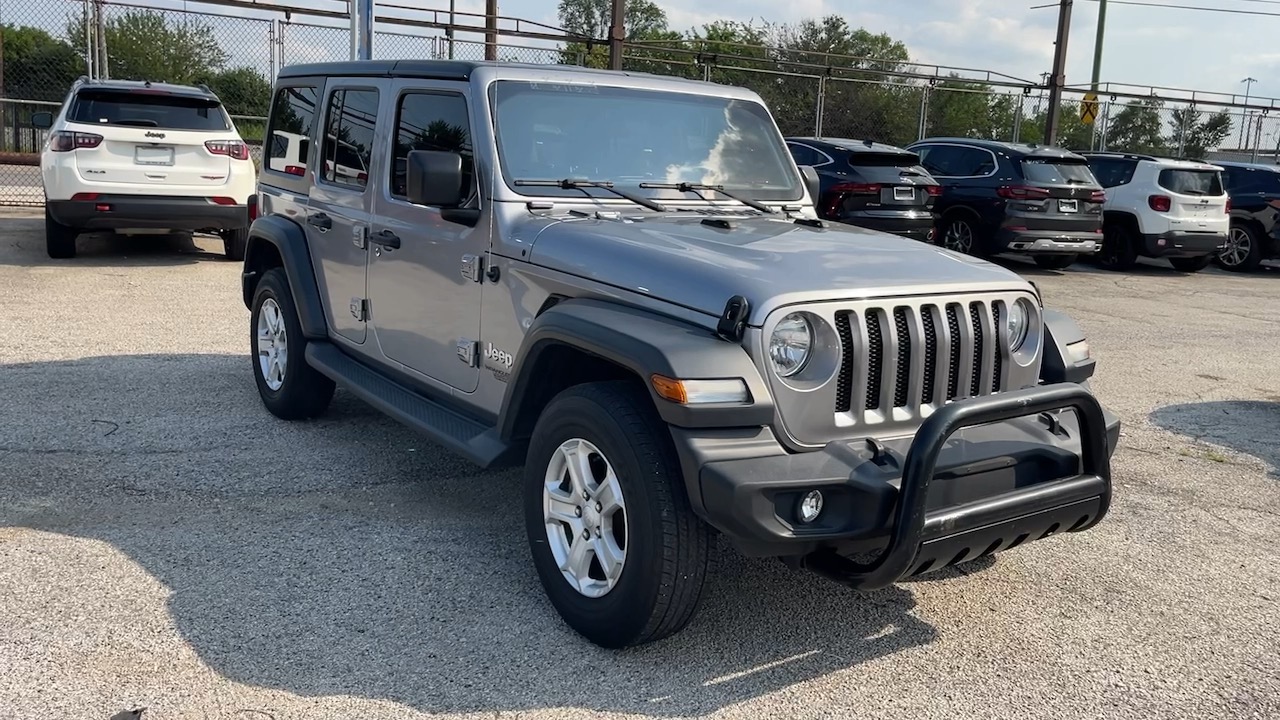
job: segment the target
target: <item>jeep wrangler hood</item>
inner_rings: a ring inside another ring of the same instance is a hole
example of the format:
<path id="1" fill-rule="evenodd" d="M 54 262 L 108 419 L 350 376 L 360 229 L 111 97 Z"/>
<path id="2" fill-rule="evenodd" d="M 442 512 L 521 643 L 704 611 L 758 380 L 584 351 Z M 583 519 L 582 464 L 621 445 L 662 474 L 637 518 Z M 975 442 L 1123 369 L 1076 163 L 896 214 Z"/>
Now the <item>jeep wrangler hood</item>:
<path id="1" fill-rule="evenodd" d="M 536 235 L 529 258 L 533 264 L 558 270 L 718 316 L 731 296 L 742 295 L 753 305 L 749 322 L 756 326 L 771 309 L 791 303 L 911 294 L 1020 289 L 1030 290 L 1029 284 L 1016 273 L 991 263 L 914 240 L 831 222 L 824 230 L 780 218 L 727 218 L 730 228 L 713 226 L 714 217 L 647 217 L 641 221 L 586 218 L 566 219 L 548 224 L 544 217 L 521 228 L 523 235 Z"/>

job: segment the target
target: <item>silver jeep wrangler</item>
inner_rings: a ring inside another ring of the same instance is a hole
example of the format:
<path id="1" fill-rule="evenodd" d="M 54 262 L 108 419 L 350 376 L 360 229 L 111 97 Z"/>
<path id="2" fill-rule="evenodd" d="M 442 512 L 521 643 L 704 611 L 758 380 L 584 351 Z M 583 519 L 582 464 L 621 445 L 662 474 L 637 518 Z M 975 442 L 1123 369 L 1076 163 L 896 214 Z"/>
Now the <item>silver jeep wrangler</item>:
<path id="1" fill-rule="evenodd" d="M 620 647 L 658 640 L 686 626 L 699 602 L 714 538 L 722 536 L 745 555 L 775 557 L 864 591 L 1100 522 L 1111 501 L 1110 457 L 1119 436 L 1119 419 L 1102 409 L 1087 385 L 1095 366 L 1084 337 L 1068 317 L 1044 308 L 1037 288 L 1010 270 L 926 244 L 818 219 L 813 208 L 817 174 L 796 165 L 760 96 L 740 88 L 632 73 L 500 63 L 377 60 L 287 67 L 277 80 L 243 278 L 257 388 L 268 411 L 288 420 L 324 413 L 337 385 L 482 467 L 523 463 L 523 504 L 532 562 L 553 605 L 572 628 L 600 646 Z"/>

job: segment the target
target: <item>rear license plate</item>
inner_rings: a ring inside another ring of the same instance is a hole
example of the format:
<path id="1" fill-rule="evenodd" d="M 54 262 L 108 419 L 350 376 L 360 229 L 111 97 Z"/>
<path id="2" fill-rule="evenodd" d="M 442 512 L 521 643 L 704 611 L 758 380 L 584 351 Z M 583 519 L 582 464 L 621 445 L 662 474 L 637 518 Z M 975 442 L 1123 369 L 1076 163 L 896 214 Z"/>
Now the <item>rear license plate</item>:
<path id="1" fill-rule="evenodd" d="M 893 196 L 894 200 L 903 201 L 909 201 L 914 200 L 915 194 L 914 188 L 910 187 L 895 187 L 893 191 Z"/>
<path id="2" fill-rule="evenodd" d="M 170 147 L 144 146 L 136 146 L 135 151 L 135 163 L 141 165 L 170 166 L 174 164 L 174 149 Z"/>
<path id="3" fill-rule="evenodd" d="M 1061 199 L 1058 202 L 1058 206 L 1059 212 L 1066 213 L 1074 213 L 1078 212 L 1078 201 L 1073 199 L 1069 200 Z"/>

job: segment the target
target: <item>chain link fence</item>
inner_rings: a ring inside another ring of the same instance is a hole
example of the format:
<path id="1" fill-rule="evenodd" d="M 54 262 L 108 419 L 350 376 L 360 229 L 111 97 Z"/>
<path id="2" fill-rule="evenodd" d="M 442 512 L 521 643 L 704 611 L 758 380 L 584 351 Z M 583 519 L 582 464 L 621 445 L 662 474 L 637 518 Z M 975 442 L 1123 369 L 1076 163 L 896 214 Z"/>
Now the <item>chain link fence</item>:
<path id="1" fill-rule="evenodd" d="M 158 0 L 6 0 L 0 25 L 0 205 L 43 205 L 37 161 L 46 135 L 30 123 L 33 112 L 57 110 L 73 81 L 84 75 L 206 84 L 220 95 L 259 163 L 272 82 L 284 65 L 345 59 L 350 56 L 350 32 L 343 20 L 318 12 L 231 8 L 214 0 L 188 0 L 182 9 L 156 7 Z M 1042 143 L 1050 104 L 1044 87 L 989 73 L 944 76 L 917 66 L 775 48 L 674 42 L 626 44 L 623 63 L 626 70 L 702 80 L 750 88 L 764 99 L 784 134 L 872 140 L 902 146 L 926 137 L 952 136 Z M 1072 89 L 1061 104 L 1058 144 L 1074 150 L 1102 150 L 1275 163 L 1280 159 L 1280 112 L 1244 108 L 1232 99 L 1207 102 L 1174 90 L 1166 97 L 1100 92 L 1092 123 L 1081 118 L 1083 91 Z M 380 16 L 373 47 L 374 57 L 484 60 L 483 26 L 454 26 L 466 39 L 450 39 L 440 23 L 448 14 L 427 9 L 419 20 Z M 503 61 L 607 67 L 609 50 L 605 42 L 537 41 L 501 34 L 496 56 Z"/>

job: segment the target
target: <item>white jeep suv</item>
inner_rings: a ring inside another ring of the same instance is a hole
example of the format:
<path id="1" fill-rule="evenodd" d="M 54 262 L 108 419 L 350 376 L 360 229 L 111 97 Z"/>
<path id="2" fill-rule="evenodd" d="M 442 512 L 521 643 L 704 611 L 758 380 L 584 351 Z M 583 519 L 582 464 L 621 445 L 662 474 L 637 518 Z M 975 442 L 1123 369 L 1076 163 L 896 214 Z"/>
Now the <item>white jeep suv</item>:
<path id="1" fill-rule="evenodd" d="M 248 231 L 256 206 L 256 171 L 250 152 L 218 97 L 205 87 L 145 82 L 79 79 L 71 88 L 58 113 L 36 113 L 32 123 L 50 131 L 40 161 L 46 204 L 46 245 L 50 258 L 71 258 L 76 254 L 75 241 L 79 233 L 106 230 L 128 233 L 163 231 L 213 232 L 222 236 L 227 257 L 242 260 Z"/>
<path id="2" fill-rule="evenodd" d="M 1094 175 L 1105 190 L 1103 247 L 1092 259 L 1101 266 L 1116 270 L 1131 269 L 1140 257 L 1167 258 L 1174 269 L 1184 272 L 1196 272 L 1205 268 L 1226 244 L 1230 228 L 1230 200 L 1223 181 L 1221 167 L 1203 162 L 1172 159 L 1140 154 L 1101 152 L 1083 152 Z"/>

